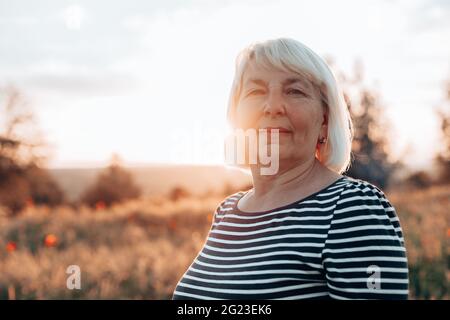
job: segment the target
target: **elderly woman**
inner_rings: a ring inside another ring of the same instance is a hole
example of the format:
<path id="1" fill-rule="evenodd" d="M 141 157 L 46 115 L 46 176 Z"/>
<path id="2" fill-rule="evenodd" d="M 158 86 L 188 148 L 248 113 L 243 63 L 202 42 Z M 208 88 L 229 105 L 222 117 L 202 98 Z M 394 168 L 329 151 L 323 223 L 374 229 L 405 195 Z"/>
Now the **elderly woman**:
<path id="1" fill-rule="evenodd" d="M 282 38 L 251 44 L 237 56 L 235 77 L 230 94 L 228 116 L 234 129 L 254 130 L 265 129 L 278 133 L 278 141 L 267 140 L 267 144 L 277 143 L 278 169 L 275 174 L 261 174 L 261 163 L 247 164 L 253 177 L 253 188 L 229 196 L 217 207 L 209 234 L 200 252 L 179 281 L 173 295 L 172 299 L 408 299 L 408 266 L 401 227 L 394 208 L 380 189 L 368 182 L 343 175 L 350 163 L 352 132 L 350 115 L 335 78 L 324 60 L 297 40 Z"/>

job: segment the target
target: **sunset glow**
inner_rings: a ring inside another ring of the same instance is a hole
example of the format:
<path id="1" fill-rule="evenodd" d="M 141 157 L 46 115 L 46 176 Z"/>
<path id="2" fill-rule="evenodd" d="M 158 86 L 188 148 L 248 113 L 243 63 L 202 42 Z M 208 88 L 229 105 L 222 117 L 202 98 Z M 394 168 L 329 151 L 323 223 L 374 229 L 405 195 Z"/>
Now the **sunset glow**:
<path id="1" fill-rule="evenodd" d="M 301 41 L 323 56 L 332 58 L 339 69 L 351 75 L 355 61 L 361 61 L 367 86 L 379 92 L 392 128 L 391 146 L 395 157 L 401 157 L 410 166 L 423 167 L 430 163 L 434 153 L 439 147 L 439 124 L 432 109 L 440 104 L 444 96 L 443 83 L 450 75 L 450 9 L 440 1 L 345 1 L 346 5 L 333 1 L 302 2 L 296 1 L 269 1 L 256 5 L 251 0 L 221 2 L 214 4 L 204 1 L 193 1 L 175 5 L 141 3 L 141 8 L 125 3 L 111 5 L 105 2 L 78 1 L 69 7 L 54 1 L 36 3 L 0 5 L 0 42 L 6 50 L 0 50 L 0 85 L 14 84 L 26 95 L 36 114 L 41 128 L 48 141 L 54 148 L 49 167 L 100 166 L 106 163 L 114 152 L 120 154 L 127 164 L 172 163 L 224 164 L 223 145 L 227 130 L 226 107 L 234 69 L 234 60 L 238 51 L 251 42 L 274 37 L 292 37 Z M 15 39 L 15 35 L 22 35 L 22 40 Z"/>

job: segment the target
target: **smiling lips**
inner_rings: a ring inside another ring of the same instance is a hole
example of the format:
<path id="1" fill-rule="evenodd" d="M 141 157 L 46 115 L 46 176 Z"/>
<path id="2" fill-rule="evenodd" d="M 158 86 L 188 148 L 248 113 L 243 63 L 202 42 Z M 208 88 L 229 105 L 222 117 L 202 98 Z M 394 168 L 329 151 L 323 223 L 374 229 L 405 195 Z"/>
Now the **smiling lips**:
<path id="1" fill-rule="evenodd" d="M 266 129 L 268 133 L 272 133 L 273 130 L 278 129 L 278 130 L 280 134 L 283 133 L 287 134 L 292 132 L 291 131 L 283 127 L 265 127 L 267 128 L 263 128 L 261 129 Z M 274 132 L 276 132 L 275 130 Z"/>

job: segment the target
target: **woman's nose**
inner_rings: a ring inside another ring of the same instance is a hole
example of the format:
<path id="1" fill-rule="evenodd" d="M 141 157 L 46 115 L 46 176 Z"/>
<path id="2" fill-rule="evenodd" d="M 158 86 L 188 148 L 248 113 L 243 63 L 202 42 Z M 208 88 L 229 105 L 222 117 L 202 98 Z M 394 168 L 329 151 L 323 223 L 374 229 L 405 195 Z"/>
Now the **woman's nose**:
<path id="1" fill-rule="evenodd" d="M 285 108 L 284 101 L 282 95 L 279 91 L 280 90 L 270 90 L 270 91 L 267 97 L 264 108 L 264 115 L 266 116 L 270 116 L 283 115 L 285 112 Z"/>

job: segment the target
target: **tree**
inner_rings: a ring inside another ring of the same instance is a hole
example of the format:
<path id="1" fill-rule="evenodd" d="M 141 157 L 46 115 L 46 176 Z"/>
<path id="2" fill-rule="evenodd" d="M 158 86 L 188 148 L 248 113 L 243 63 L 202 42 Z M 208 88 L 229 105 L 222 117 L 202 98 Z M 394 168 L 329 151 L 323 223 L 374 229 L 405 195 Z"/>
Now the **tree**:
<path id="1" fill-rule="evenodd" d="M 41 167 L 47 158 L 48 147 L 37 128 L 33 113 L 29 110 L 29 105 L 20 91 L 10 86 L 5 88 L 0 88 L 0 204 L 8 208 L 11 214 L 16 214 L 27 204 L 37 204 L 56 205 L 64 201 L 64 195 L 62 191 L 46 170 Z"/>
<path id="2" fill-rule="evenodd" d="M 440 108 L 436 110 L 437 116 L 439 117 L 440 121 L 441 138 L 440 141 L 441 150 L 436 156 L 434 160 L 436 165 L 438 169 L 438 183 L 450 183 L 450 79 L 446 83 L 446 95 L 444 104 Z"/>
<path id="3" fill-rule="evenodd" d="M 352 164 L 348 172 L 350 176 L 369 181 L 381 188 L 386 187 L 393 172 L 400 167 L 400 164 L 389 160 L 389 146 L 387 132 L 389 130 L 381 125 L 383 119 L 381 118 L 382 112 L 376 94 L 364 88 L 360 93 L 359 112 L 355 112 L 350 106 L 350 111 L 352 116 L 354 127 L 354 137 L 352 145 Z"/>
<path id="4" fill-rule="evenodd" d="M 99 205 L 104 206 L 109 206 L 115 203 L 121 202 L 125 200 L 136 198 L 140 196 L 141 192 L 140 188 L 135 183 L 131 173 L 124 169 L 118 156 L 114 154 L 109 165 L 106 169 L 99 174 L 94 184 L 86 190 L 84 194 L 81 197 L 81 202 L 88 204 L 90 206 L 94 207 Z"/>
<path id="5" fill-rule="evenodd" d="M 420 170 L 421 171 L 416 171 L 412 173 L 405 178 L 404 183 L 408 186 L 410 186 L 416 188 L 421 188 L 421 189 L 430 187 L 433 183 L 433 179 L 430 176 L 426 171 Z"/>
<path id="6" fill-rule="evenodd" d="M 390 178 L 396 170 L 403 165 L 398 161 L 394 161 L 389 158 L 390 153 L 389 138 L 389 125 L 383 114 L 383 108 L 380 102 L 380 96 L 375 90 L 371 89 L 364 85 L 363 69 L 361 62 L 356 62 L 353 78 L 347 76 L 340 72 L 339 77 L 344 86 L 345 96 L 354 127 L 354 137 L 352 145 L 352 160 L 351 165 L 346 174 L 355 178 L 366 180 L 381 188 L 386 187 L 389 183 Z"/>
<path id="7" fill-rule="evenodd" d="M 30 108 L 30 105 L 23 94 L 19 90 L 13 86 L 0 88 L 0 157 L 3 163 L 9 163 L 9 165 L 21 166 L 25 166 L 33 163 L 41 167 L 45 162 L 49 153 L 48 146 L 39 130 L 33 113 Z"/>

